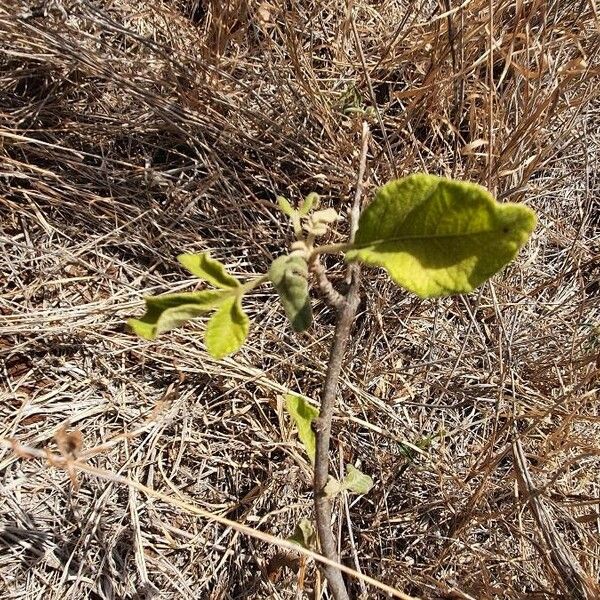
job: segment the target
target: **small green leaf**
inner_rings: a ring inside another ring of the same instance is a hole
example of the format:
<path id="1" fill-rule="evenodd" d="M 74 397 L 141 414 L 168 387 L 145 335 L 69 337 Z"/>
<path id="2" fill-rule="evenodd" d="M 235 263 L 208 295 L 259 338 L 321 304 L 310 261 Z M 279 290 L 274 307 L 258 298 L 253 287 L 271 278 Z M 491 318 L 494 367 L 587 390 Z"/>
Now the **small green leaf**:
<path id="1" fill-rule="evenodd" d="M 308 519 L 304 518 L 296 526 L 293 535 L 288 538 L 291 541 L 298 544 L 303 547 L 310 550 L 315 550 L 317 538 L 315 528 Z"/>
<path id="2" fill-rule="evenodd" d="M 397 284 L 424 298 L 470 292 L 511 261 L 528 239 L 536 224 L 535 212 L 522 205 L 496 202 L 486 189 L 476 184 L 456 181 L 425 174 L 416 174 L 390 183 L 377 190 L 375 200 L 362 212 L 354 246 L 346 253 L 346 259 L 383 267 Z"/>
<path id="3" fill-rule="evenodd" d="M 338 495 L 341 491 L 346 490 L 359 494 L 365 494 L 369 492 L 373 486 L 373 480 L 368 476 L 349 463 L 346 467 L 347 472 L 345 477 L 341 482 L 337 479 L 330 476 L 327 483 L 324 488 L 324 492 L 327 497 L 332 498 Z"/>
<path id="4" fill-rule="evenodd" d="M 303 257 L 296 255 L 286 255 L 278 258 L 271 265 L 268 275 L 278 294 L 287 316 L 295 331 L 301 332 L 307 329 L 312 324 L 312 309 L 310 299 L 308 283 L 308 265 Z"/>
<path id="5" fill-rule="evenodd" d="M 331 476 L 329 476 L 327 483 L 323 490 L 326 496 L 330 498 L 333 498 L 339 494 L 344 488 L 343 484 L 337 479 Z"/>
<path id="6" fill-rule="evenodd" d="M 371 477 L 363 473 L 352 465 L 348 463 L 347 468 L 347 473 L 341 484 L 342 488 L 358 494 L 365 494 L 369 492 L 373 486 L 373 481 Z"/>
<path id="7" fill-rule="evenodd" d="M 198 292 L 169 294 L 145 298 L 146 312 L 140 319 L 129 319 L 127 323 L 137 335 L 146 339 L 152 340 L 162 333 L 180 326 L 186 321 L 199 316 L 206 312 L 219 306 L 231 295 L 227 292 L 214 290 L 206 290 Z"/>
<path id="8" fill-rule="evenodd" d="M 278 206 L 282 213 L 291 218 L 297 211 L 293 208 L 289 201 L 283 196 L 278 196 L 277 199 Z"/>
<path id="9" fill-rule="evenodd" d="M 209 320 L 206 327 L 205 336 L 205 341 L 206 349 L 213 358 L 220 359 L 228 355 L 237 351 L 243 344 L 247 337 L 249 329 L 249 320 L 241 305 L 241 298 L 236 296 L 229 296 L 222 304 Z"/>
<path id="10" fill-rule="evenodd" d="M 305 448 L 311 462 L 314 466 L 316 448 L 316 437 L 312 427 L 312 421 L 318 417 L 319 411 L 305 400 L 304 398 L 295 394 L 286 394 L 286 408 L 295 423 L 298 432 L 298 436 Z"/>
<path id="11" fill-rule="evenodd" d="M 220 262 L 210 257 L 208 252 L 196 254 L 182 254 L 177 257 L 180 264 L 191 273 L 197 277 L 208 282 L 217 287 L 225 289 L 235 288 L 240 286 L 240 282 L 234 277 L 228 273 L 224 265 Z"/>
<path id="12" fill-rule="evenodd" d="M 314 192 L 310 192 L 305 198 L 300 207 L 298 211 L 300 215 L 305 216 L 309 214 L 314 208 L 318 207 L 320 202 L 320 198 L 318 194 Z"/>

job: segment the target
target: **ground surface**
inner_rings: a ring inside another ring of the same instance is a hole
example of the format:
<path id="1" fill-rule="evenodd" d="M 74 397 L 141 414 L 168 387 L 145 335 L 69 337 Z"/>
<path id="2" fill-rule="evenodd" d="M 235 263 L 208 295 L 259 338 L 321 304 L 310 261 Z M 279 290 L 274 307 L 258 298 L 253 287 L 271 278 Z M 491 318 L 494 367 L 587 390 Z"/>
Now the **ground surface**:
<path id="1" fill-rule="evenodd" d="M 315 294 L 316 326 L 301 336 L 291 332 L 271 290 L 264 287 L 248 305 L 255 322 L 247 346 L 232 358 L 217 363 L 204 352 L 197 323 L 148 344 L 126 331 L 125 318 L 142 313 L 142 295 L 196 286 L 174 261 L 178 252 L 210 249 L 242 278 L 263 271 L 292 236 L 273 204 L 278 192 L 295 199 L 314 189 L 342 213 L 347 209 L 356 178 L 361 121 L 371 122 L 368 192 L 393 176 L 421 170 L 487 184 L 500 199 L 526 203 L 537 211 L 540 225 L 516 263 L 471 296 L 421 302 L 389 284 L 379 271 L 369 271 L 334 423 L 334 449 L 375 479 L 371 493 L 335 507 L 344 562 L 406 593 L 423 598 L 577 598 L 589 594 L 600 572 L 599 223 L 600 30 L 593 0 L 397 1 L 314 2 L 85 0 L 32 3 L 0 0 L 0 436 L 39 449 L 67 452 L 80 431 L 90 465 L 282 538 L 312 509 L 308 466 L 280 401 L 287 388 L 317 398 L 334 316 Z M 288 568 L 274 547 L 104 477 L 71 474 L 0 447 L 0 595 L 4 598 L 309 598 L 316 581 L 315 567 L 308 562 L 302 590 L 292 562 Z M 352 594 L 375 599 L 379 593 L 352 580 Z M 406 441 L 424 448 L 420 456 L 410 451 Z M 335 281 L 343 266 L 330 262 Z"/>

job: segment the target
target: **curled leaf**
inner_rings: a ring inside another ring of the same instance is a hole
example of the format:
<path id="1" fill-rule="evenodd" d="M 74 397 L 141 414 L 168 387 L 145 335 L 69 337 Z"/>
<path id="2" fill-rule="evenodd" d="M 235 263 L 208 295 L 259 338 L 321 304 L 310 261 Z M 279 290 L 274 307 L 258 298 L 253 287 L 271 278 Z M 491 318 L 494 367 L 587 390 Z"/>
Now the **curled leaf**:
<path id="1" fill-rule="evenodd" d="M 153 340 L 160 334 L 180 326 L 186 321 L 199 316 L 221 305 L 230 295 L 227 291 L 206 290 L 205 291 L 185 293 L 169 294 L 145 298 L 146 312 L 140 319 L 129 319 L 127 323 L 137 335 L 149 340 Z"/>
<path id="2" fill-rule="evenodd" d="M 318 207 L 320 200 L 320 198 L 318 194 L 314 192 L 310 192 L 305 198 L 299 209 L 300 215 L 305 216 L 309 214 L 312 210 Z"/>
<path id="3" fill-rule="evenodd" d="M 247 337 L 249 329 L 249 320 L 241 305 L 241 298 L 237 296 L 229 296 L 221 305 L 208 321 L 205 333 L 205 341 L 206 349 L 213 358 L 220 359 L 237 351 L 243 344 Z"/>
<path id="4" fill-rule="evenodd" d="M 346 475 L 342 481 L 330 476 L 327 483 L 324 488 L 325 495 L 331 498 L 337 496 L 340 492 L 345 490 L 359 494 L 365 494 L 369 492 L 373 486 L 373 481 L 370 476 L 364 474 L 350 463 L 346 467 Z"/>
<path id="5" fill-rule="evenodd" d="M 316 236 L 324 235 L 328 232 L 330 224 L 338 220 L 339 216 L 335 209 L 331 208 L 320 210 L 315 212 L 310 215 L 307 222 L 304 226 L 304 229 L 308 232 Z"/>
<path id="6" fill-rule="evenodd" d="M 300 396 L 295 394 L 286 394 L 286 408 L 293 420 L 298 431 L 298 436 L 305 448 L 311 462 L 314 465 L 316 450 L 316 437 L 312 427 L 312 422 L 318 417 L 319 411 Z"/>
<path id="7" fill-rule="evenodd" d="M 269 270 L 269 278 L 277 291 L 286 314 L 294 329 L 299 332 L 307 329 L 312 324 L 312 309 L 310 299 L 308 283 L 308 267 L 305 259 L 297 255 L 287 255 L 278 258 L 273 262 Z"/>
<path id="8" fill-rule="evenodd" d="M 217 287 L 224 289 L 239 287 L 240 283 L 237 279 L 228 273 L 225 266 L 218 260 L 211 258 L 210 254 L 206 252 L 197 254 L 180 254 L 177 258 L 181 265 L 194 275 L 199 278 L 208 282 Z"/>
<path id="9" fill-rule="evenodd" d="M 315 223 L 324 223 L 329 224 L 334 222 L 338 220 L 339 216 L 336 210 L 332 208 L 329 208 L 317 211 L 310 216 L 311 220 Z"/>
<path id="10" fill-rule="evenodd" d="M 383 267 L 397 284 L 424 298 L 470 292 L 511 261 L 528 239 L 535 226 L 536 218 L 532 210 L 520 204 L 498 203 L 484 187 L 471 183 L 461 182 L 425 174 L 416 174 L 387 184 L 378 190 L 374 200 L 361 215 L 354 245 L 346 254 L 346 259 Z"/>

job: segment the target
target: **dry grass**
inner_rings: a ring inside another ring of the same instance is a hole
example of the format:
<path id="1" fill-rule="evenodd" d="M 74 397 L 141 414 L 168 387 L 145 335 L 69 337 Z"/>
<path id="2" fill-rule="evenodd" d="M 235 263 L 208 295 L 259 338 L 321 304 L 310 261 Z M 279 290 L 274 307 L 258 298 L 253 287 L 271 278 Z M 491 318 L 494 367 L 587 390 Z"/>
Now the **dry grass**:
<path id="1" fill-rule="evenodd" d="M 232 359 L 216 363 L 202 350 L 197 324 L 146 344 L 124 329 L 125 317 L 140 313 L 142 294 L 193 287 L 173 259 L 180 252 L 209 248 L 242 276 L 263 271 L 290 236 L 272 204 L 276 192 L 295 198 L 315 189 L 342 211 L 348 207 L 356 174 L 361 114 L 347 109 L 367 107 L 373 133 L 369 156 L 371 189 L 392 176 L 421 170 L 483 182 L 504 199 L 528 203 L 541 217 L 535 236 L 517 262 L 474 295 L 438 301 L 419 301 L 388 284 L 380 273 L 371 271 L 355 332 L 355 353 L 346 366 L 334 436 L 341 455 L 375 477 L 374 491 L 337 509 L 344 562 L 397 588 L 423 598 L 577 598 L 577 584 L 567 581 L 516 468 L 513 439 L 516 430 L 538 501 L 585 578 L 597 580 L 600 573 L 599 247 L 600 31 L 593 0 L 406 1 L 288 2 L 173 0 L 49 0 L 33 10 L 21 0 L 0 0 L 0 434 L 39 448 L 56 449 L 55 435 L 65 423 L 81 431 L 86 450 L 127 432 L 91 459 L 92 464 L 214 513 L 284 538 L 311 509 L 310 482 L 301 450 L 282 411 L 280 395 L 289 388 L 315 397 L 323 374 L 332 314 L 316 299 L 317 326 L 300 338 L 289 331 L 271 290 L 259 292 L 250 307 L 255 323 L 248 345 Z M 0 449 L 0 595 L 4 598 L 301 598 L 294 570 L 275 566 L 277 549 L 112 482 L 82 475 L 76 492 L 67 473 L 20 457 Z M 312 590 L 316 569 L 308 566 L 304 594 Z M 402 441 L 423 445 L 423 455 L 412 455 Z"/>

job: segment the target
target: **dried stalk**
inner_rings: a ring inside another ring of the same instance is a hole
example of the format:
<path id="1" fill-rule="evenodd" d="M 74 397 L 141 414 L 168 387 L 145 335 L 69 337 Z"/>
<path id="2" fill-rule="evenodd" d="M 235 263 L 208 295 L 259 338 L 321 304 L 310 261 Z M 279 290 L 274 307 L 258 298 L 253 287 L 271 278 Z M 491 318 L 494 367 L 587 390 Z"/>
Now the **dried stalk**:
<path id="1" fill-rule="evenodd" d="M 554 569 L 558 575 L 564 592 L 574 599 L 579 600 L 593 600 L 600 597 L 600 590 L 597 584 L 585 572 L 557 530 L 553 520 L 541 496 L 534 483 L 529 471 L 526 458 L 520 440 L 515 436 L 512 446 L 515 468 L 520 490 L 530 507 L 548 550 L 548 557 Z"/>

